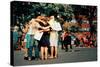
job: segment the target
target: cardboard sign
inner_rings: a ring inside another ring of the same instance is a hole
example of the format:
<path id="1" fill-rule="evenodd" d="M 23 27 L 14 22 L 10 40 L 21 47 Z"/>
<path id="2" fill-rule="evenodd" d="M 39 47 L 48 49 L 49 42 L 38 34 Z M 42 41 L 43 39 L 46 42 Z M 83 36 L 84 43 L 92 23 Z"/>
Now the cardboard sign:
<path id="1" fill-rule="evenodd" d="M 43 32 L 37 31 L 36 30 L 34 37 L 36 40 L 40 40 L 43 34 Z"/>

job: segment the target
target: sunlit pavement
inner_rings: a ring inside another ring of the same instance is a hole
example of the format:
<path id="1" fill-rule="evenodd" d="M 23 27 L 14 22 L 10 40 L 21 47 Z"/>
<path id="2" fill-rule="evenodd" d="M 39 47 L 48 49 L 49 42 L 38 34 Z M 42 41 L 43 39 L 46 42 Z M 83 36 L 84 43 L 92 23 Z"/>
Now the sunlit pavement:
<path id="1" fill-rule="evenodd" d="M 41 59 L 29 61 L 28 60 L 24 60 L 24 56 L 23 58 L 24 52 L 22 51 L 14 51 L 14 65 L 18 66 L 21 65 L 35 65 L 48 64 L 62 63 L 66 63 L 77 62 L 92 61 L 96 61 L 97 59 L 97 48 L 78 48 L 80 47 L 75 48 L 71 51 L 67 52 L 64 51 L 66 50 L 62 50 L 61 47 L 58 47 L 58 58 L 54 59 L 40 60 Z"/>

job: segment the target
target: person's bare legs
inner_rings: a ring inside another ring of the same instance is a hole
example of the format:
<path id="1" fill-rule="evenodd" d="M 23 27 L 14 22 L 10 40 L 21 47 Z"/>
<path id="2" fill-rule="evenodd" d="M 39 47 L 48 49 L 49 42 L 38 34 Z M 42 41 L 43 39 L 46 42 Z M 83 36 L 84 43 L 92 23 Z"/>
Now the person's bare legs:
<path id="1" fill-rule="evenodd" d="M 28 55 L 28 51 L 27 53 L 28 49 L 26 48 L 24 48 L 24 53 L 25 51 L 24 57 L 27 57 Z"/>
<path id="2" fill-rule="evenodd" d="M 41 47 L 41 60 L 45 59 L 44 58 L 44 47 Z"/>
<path id="3" fill-rule="evenodd" d="M 50 58 L 53 58 L 54 48 L 55 47 L 51 46 L 51 53 Z"/>
<path id="4" fill-rule="evenodd" d="M 53 57 L 57 58 L 57 52 L 58 54 L 57 50 L 57 46 L 55 46 L 55 56 Z"/>
<path id="5" fill-rule="evenodd" d="M 24 53 L 24 57 L 25 57 L 29 56 L 27 54 L 27 49 L 24 44 L 24 41 L 22 41 L 22 48 L 21 49 Z"/>
<path id="6" fill-rule="evenodd" d="M 47 61 L 48 52 L 48 48 L 46 46 L 45 48 L 45 58 Z"/>
<path id="7" fill-rule="evenodd" d="M 26 48 L 26 42 L 22 42 L 23 48 L 22 49 L 24 52 L 24 57 L 28 57 L 28 48 Z M 24 44 L 25 44 L 25 45 L 24 46 Z"/>

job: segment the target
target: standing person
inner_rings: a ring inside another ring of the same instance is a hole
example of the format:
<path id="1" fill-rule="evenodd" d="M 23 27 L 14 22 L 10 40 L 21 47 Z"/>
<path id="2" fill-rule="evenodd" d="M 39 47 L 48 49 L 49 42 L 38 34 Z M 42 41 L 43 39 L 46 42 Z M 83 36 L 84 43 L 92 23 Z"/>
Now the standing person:
<path id="1" fill-rule="evenodd" d="M 36 31 L 38 31 L 39 28 L 43 28 L 38 24 L 38 22 L 36 21 L 36 19 L 32 19 L 29 21 L 29 30 L 28 30 L 28 33 L 27 33 L 29 36 L 28 36 L 29 44 L 27 45 L 28 46 L 28 56 L 30 61 L 31 60 L 37 58 L 37 59 L 39 58 L 39 49 L 38 49 L 38 41 L 34 38 L 34 35 L 35 35 Z M 33 57 L 33 54 L 34 54 L 35 58 Z M 33 48 L 34 48 L 34 49 Z M 34 53 L 33 53 L 34 52 Z"/>
<path id="2" fill-rule="evenodd" d="M 74 51 L 75 45 L 75 41 L 76 37 L 75 37 L 74 33 L 71 33 L 71 45 L 73 50 L 71 51 Z"/>
<path id="3" fill-rule="evenodd" d="M 82 37 L 80 40 L 80 47 L 83 47 L 84 45 L 84 41 Z"/>
<path id="4" fill-rule="evenodd" d="M 40 39 L 39 43 L 41 55 L 41 60 L 45 60 L 43 59 L 47 60 L 48 52 L 48 47 L 50 43 L 49 41 L 50 33 L 49 35 L 50 28 L 49 30 L 49 24 L 45 21 L 44 20 L 39 22 L 40 26 L 44 27 L 42 28 L 38 29 L 42 31 L 40 32 L 43 32 L 42 38 Z M 47 29 L 45 29 L 46 27 Z M 43 30 L 43 28 L 44 28 L 44 29 Z M 47 27 L 48 27 L 48 28 L 47 28 Z"/>
<path id="5" fill-rule="evenodd" d="M 33 51 L 35 53 L 33 53 L 35 57 L 35 59 L 38 59 L 40 57 L 39 54 L 39 47 L 37 46 L 39 46 L 38 42 L 40 41 L 36 39 L 35 40 L 35 36 L 37 33 L 36 32 L 38 31 L 41 32 L 41 30 L 38 30 L 43 27 L 41 26 L 40 25 L 38 22 L 43 21 L 38 18 L 34 19 L 33 18 L 29 21 L 32 23 L 32 32 L 33 36 L 32 34 L 33 38 L 32 40 L 33 44 L 32 42 L 34 48 Z"/>
<path id="6" fill-rule="evenodd" d="M 32 60 L 32 56 L 33 46 L 34 39 L 33 34 L 33 29 L 32 22 L 29 22 L 28 25 L 28 32 L 27 32 L 25 37 L 26 41 L 26 47 L 28 50 L 28 60 Z"/>
<path id="7" fill-rule="evenodd" d="M 22 50 L 25 52 L 24 57 L 24 58 L 28 57 L 27 50 L 28 49 L 24 46 L 26 45 L 25 42 L 25 37 L 28 30 L 28 24 L 25 24 L 22 30 L 23 34 L 22 35 Z"/>
<path id="8" fill-rule="evenodd" d="M 87 37 L 86 39 L 86 33 L 83 38 L 84 42 L 84 46 L 87 47 L 88 41 Z"/>
<path id="9" fill-rule="evenodd" d="M 72 50 L 71 39 L 70 33 L 67 33 L 66 31 L 64 39 L 65 50 L 67 53 L 69 49 L 68 46 L 70 46 L 70 50 L 71 48 Z"/>
<path id="10" fill-rule="evenodd" d="M 75 43 L 76 47 L 79 47 L 80 45 L 80 40 L 77 38 L 76 37 Z"/>
<path id="11" fill-rule="evenodd" d="M 18 39 L 19 35 L 18 34 L 18 30 L 17 26 L 15 26 L 13 32 L 13 41 L 14 49 L 15 51 L 18 47 Z"/>
<path id="12" fill-rule="evenodd" d="M 57 50 L 58 42 L 58 32 L 55 30 L 51 29 L 50 34 L 50 44 L 51 50 L 51 54 L 49 58 L 57 58 L 57 54 L 58 54 Z M 50 20 L 48 23 L 51 25 L 53 25 L 55 22 L 56 24 L 54 16 L 52 16 L 51 15 Z"/>
<path id="13" fill-rule="evenodd" d="M 63 31 L 61 35 L 61 49 L 64 49 L 64 39 L 65 31 Z"/>

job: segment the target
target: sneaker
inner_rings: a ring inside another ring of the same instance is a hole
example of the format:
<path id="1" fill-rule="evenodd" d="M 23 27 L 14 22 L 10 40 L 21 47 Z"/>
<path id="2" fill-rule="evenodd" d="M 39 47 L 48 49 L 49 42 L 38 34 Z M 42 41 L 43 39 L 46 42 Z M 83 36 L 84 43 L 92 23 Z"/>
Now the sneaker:
<path id="1" fill-rule="evenodd" d="M 28 60 L 31 61 L 31 58 L 29 56 Z"/>
<path id="2" fill-rule="evenodd" d="M 28 57 L 24 56 L 24 60 L 28 60 Z"/>

